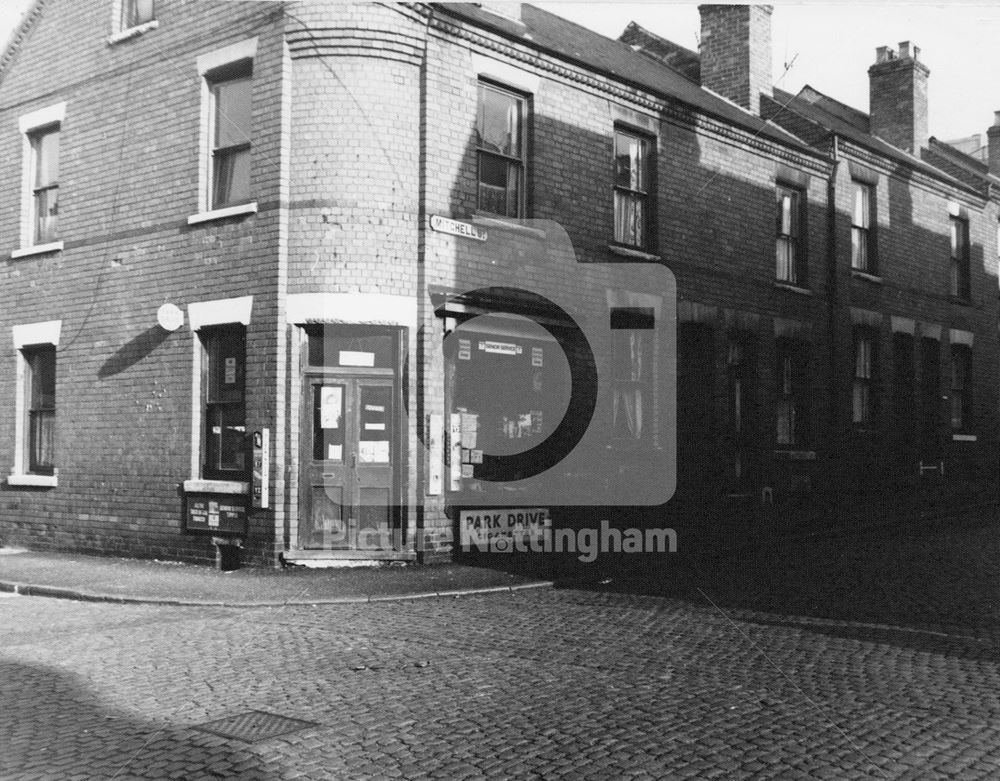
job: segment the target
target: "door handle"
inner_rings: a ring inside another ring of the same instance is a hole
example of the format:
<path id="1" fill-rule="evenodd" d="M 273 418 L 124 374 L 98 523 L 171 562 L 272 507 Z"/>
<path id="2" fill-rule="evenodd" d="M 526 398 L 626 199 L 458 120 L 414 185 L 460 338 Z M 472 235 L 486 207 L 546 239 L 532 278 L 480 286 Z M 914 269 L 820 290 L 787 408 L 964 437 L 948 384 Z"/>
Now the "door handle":
<path id="1" fill-rule="evenodd" d="M 351 465 L 352 469 L 356 469 L 357 465 L 357 457 L 356 453 L 352 453 L 352 463 Z"/>

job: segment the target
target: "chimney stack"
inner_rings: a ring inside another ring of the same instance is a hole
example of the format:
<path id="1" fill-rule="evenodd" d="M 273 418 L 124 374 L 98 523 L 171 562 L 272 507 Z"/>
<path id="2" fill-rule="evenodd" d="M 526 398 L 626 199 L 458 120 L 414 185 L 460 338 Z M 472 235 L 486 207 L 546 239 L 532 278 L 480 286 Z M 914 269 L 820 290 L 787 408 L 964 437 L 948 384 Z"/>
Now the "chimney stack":
<path id="1" fill-rule="evenodd" d="M 759 116 L 760 94 L 772 96 L 771 49 L 771 5 L 698 5 L 701 21 L 700 62 L 701 84 Z"/>
<path id="2" fill-rule="evenodd" d="M 989 172 L 995 176 L 1000 176 L 1000 111 L 995 111 L 994 122 L 992 126 L 987 129 L 987 160 Z"/>
<path id="3" fill-rule="evenodd" d="M 876 62 L 869 68 L 870 88 L 870 129 L 872 134 L 899 148 L 915 154 L 929 142 L 927 88 L 929 69 L 919 59 L 920 48 L 907 41 L 900 42 L 898 53 L 886 45 L 876 48 Z"/>

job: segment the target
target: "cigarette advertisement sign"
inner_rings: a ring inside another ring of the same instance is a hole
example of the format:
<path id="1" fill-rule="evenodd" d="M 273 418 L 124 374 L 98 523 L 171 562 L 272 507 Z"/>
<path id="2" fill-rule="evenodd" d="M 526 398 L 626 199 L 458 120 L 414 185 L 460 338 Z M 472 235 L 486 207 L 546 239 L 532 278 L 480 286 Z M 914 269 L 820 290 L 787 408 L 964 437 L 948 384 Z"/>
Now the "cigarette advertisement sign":
<path id="1" fill-rule="evenodd" d="M 542 541 L 545 529 L 551 529 L 551 519 L 548 508 L 524 508 L 478 509 L 462 510 L 460 514 L 460 532 L 462 545 L 467 549 L 471 547 L 488 545 L 492 548 L 498 548 L 498 540 L 521 541 L 528 543 L 533 539 Z"/>

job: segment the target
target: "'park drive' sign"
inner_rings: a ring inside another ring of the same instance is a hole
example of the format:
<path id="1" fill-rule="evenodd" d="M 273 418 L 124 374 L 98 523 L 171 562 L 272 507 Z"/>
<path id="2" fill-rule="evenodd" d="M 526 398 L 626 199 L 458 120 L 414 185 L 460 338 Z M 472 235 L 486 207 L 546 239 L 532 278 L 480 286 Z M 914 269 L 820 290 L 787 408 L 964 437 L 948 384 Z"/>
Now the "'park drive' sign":
<path id="1" fill-rule="evenodd" d="M 529 541 L 533 539 L 541 540 L 545 529 L 551 528 L 551 519 L 547 508 L 529 508 L 489 509 L 464 510 L 460 512 L 460 531 L 463 548 L 468 549 L 476 546 L 493 545 L 500 539 Z"/>

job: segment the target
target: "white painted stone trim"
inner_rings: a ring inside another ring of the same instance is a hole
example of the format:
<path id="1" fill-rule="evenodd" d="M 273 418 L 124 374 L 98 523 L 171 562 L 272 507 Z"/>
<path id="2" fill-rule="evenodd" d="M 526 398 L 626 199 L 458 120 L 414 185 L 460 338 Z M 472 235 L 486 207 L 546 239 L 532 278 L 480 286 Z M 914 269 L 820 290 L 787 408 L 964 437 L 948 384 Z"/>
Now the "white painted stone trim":
<path id="1" fill-rule="evenodd" d="M 245 59 L 251 59 L 255 57 L 256 53 L 258 38 L 254 37 L 201 55 L 197 59 L 197 67 L 199 75 L 203 76 L 208 72 L 217 68 Z"/>
<path id="2" fill-rule="evenodd" d="M 35 255 L 44 254 L 61 251 L 64 249 L 64 241 L 58 241 L 39 245 L 29 246 L 11 251 L 11 258 L 16 259 Z"/>
<path id="3" fill-rule="evenodd" d="M 392 325 L 415 328 L 417 321 L 417 303 L 414 297 L 387 294 L 367 293 L 319 293 L 315 294 L 295 294 L 287 296 L 287 323 L 295 325 L 316 322 L 385 325 Z"/>
<path id="4" fill-rule="evenodd" d="M 511 87 L 517 90 L 533 94 L 538 92 L 540 81 L 540 76 L 507 63 L 476 53 L 472 53 L 472 67 L 477 76 L 486 78 Z"/>
<path id="5" fill-rule="evenodd" d="M 27 346 L 38 345 L 49 345 L 58 346 L 61 333 L 61 319 L 42 322 L 12 326 L 13 341 L 15 349 L 20 350 Z"/>
<path id="6" fill-rule="evenodd" d="M 189 216 L 187 220 L 188 225 L 192 225 L 242 215 L 256 213 L 259 209 L 256 201 L 250 203 L 202 212 Z"/>
<path id="7" fill-rule="evenodd" d="M 55 475 L 41 475 L 18 473 L 8 475 L 7 480 L 8 485 L 16 486 L 37 487 L 58 487 L 58 477 Z"/>
<path id="8" fill-rule="evenodd" d="M 192 331 L 197 331 L 203 327 L 209 326 L 239 323 L 245 326 L 249 325 L 251 317 L 253 297 L 248 295 L 243 297 L 233 298 L 202 302 L 196 302 L 188 304 L 188 321 Z"/>

